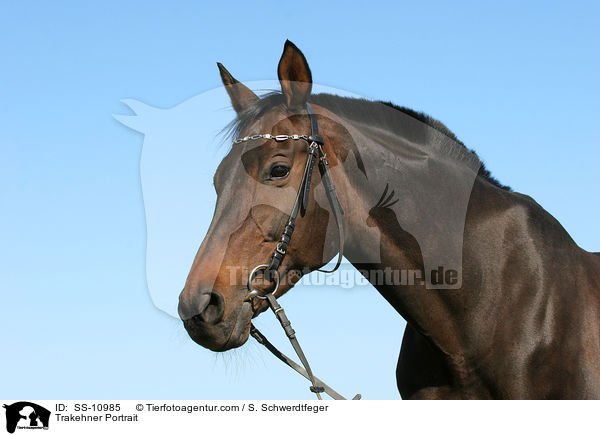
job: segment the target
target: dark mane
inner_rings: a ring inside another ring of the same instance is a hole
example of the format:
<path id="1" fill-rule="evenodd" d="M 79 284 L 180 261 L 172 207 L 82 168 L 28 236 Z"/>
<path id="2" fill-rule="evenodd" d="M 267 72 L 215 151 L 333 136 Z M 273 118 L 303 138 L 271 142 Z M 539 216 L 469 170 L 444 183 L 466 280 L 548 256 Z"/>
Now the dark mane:
<path id="1" fill-rule="evenodd" d="M 329 94 L 316 94 L 311 96 L 310 101 L 329 110 L 337 115 L 377 125 L 382 125 L 385 121 L 380 118 L 381 110 L 375 110 L 378 106 L 383 105 L 402 112 L 422 122 L 448 137 L 456 143 L 466 152 L 479 159 L 475 151 L 467 148 L 461 140 L 441 122 L 421 112 L 387 102 L 345 97 Z M 266 95 L 239 115 L 227 128 L 233 137 L 238 137 L 244 129 L 271 109 L 284 104 L 284 100 L 282 94 L 278 92 L 273 92 Z M 481 165 L 477 174 L 499 188 L 510 191 L 510 187 L 502 184 L 495 178 L 491 174 L 480 159 Z"/>

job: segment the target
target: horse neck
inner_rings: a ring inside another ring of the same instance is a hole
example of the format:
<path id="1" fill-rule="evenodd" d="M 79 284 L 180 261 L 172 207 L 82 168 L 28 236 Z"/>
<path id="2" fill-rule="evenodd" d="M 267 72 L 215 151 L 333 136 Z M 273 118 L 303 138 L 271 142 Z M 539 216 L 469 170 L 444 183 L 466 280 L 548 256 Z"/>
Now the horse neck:
<path id="1" fill-rule="evenodd" d="M 558 297 L 565 308 L 565 288 L 574 304 L 593 308 L 598 296 L 589 289 L 600 289 L 600 263 L 597 257 L 579 248 L 560 224 L 530 197 L 500 189 L 482 177 L 474 176 L 469 191 L 462 222 L 464 233 L 460 248 L 462 275 L 461 285 L 455 289 L 431 289 L 416 283 L 386 284 L 386 278 L 395 271 L 422 271 L 425 265 L 422 254 L 424 248 L 434 249 L 437 241 L 443 246 L 445 233 L 435 227 L 436 219 L 431 222 L 431 231 L 418 235 L 410 227 L 410 213 L 428 219 L 416 202 L 420 196 L 412 197 L 409 193 L 420 190 L 430 177 L 442 178 L 439 186 L 444 187 L 446 174 L 428 171 L 432 168 L 452 169 L 440 156 L 429 156 L 419 161 L 418 147 L 401 151 L 399 172 L 381 175 L 387 161 L 395 157 L 385 145 L 385 132 L 370 132 L 368 126 L 359 126 L 365 137 L 355 142 L 364 163 L 366 176 L 349 159 L 335 179 L 346 214 L 344 220 L 346 227 L 345 256 L 407 321 L 445 355 L 460 375 L 469 362 L 482 362 L 497 345 L 494 339 L 499 326 L 516 319 L 538 321 L 526 322 L 527 332 L 540 334 L 553 322 L 547 310 Z M 392 207 L 376 207 L 387 183 L 400 200 Z M 439 197 L 437 188 L 428 193 L 434 204 Z M 511 340 L 519 335 L 520 324 L 513 324 L 516 328 L 510 336 Z M 442 223 L 447 217 L 441 216 L 436 218 Z M 569 322 L 576 323 L 580 320 L 569 318 Z M 418 174 L 422 168 L 426 177 Z"/>
<path id="2" fill-rule="evenodd" d="M 443 245 L 444 234 L 435 234 L 435 219 L 430 223 L 431 229 L 415 227 L 413 232 L 406 213 L 412 207 L 420 208 L 407 193 L 423 187 L 423 179 L 417 175 L 418 165 L 409 164 L 400 173 L 400 182 L 391 176 L 379 177 L 383 161 L 370 160 L 370 156 L 384 156 L 388 152 L 375 142 L 360 149 L 367 171 L 367 179 L 356 170 L 347 170 L 340 193 L 346 193 L 346 214 L 345 221 L 348 229 L 345 241 L 345 256 L 373 285 L 392 306 L 414 327 L 450 356 L 462 355 L 464 350 L 462 333 L 466 327 L 464 321 L 477 303 L 477 294 L 470 286 L 477 274 L 477 263 L 470 258 L 462 258 L 462 232 L 458 256 L 462 268 L 460 285 L 452 289 L 429 289 L 418 281 L 418 276 L 426 279 L 425 262 L 422 250 L 426 244 L 430 252 L 435 250 L 437 244 Z M 477 176 L 474 172 L 472 182 L 473 191 L 464 201 L 464 216 L 460 224 L 466 231 L 467 207 L 477 210 L 484 208 L 483 204 L 496 196 L 503 196 L 502 192 Z M 386 196 L 393 190 L 398 201 L 392 208 L 376 207 L 386 184 L 390 184 Z M 427 156 L 428 166 L 436 168 L 453 168 L 452 164 L 446 165 L 439 156 Z M 431 197 L 435 202 L 436 192 L 431 192 Z M 432 183 L 430 188 L 435 188 L 437 183 Z M 464 250 L 465 254 L 471 254 L 470 250 Z M 438 174 L 441 179 L 445 174 Z M 452 252 L 452 247 L 446 249 Z"/>

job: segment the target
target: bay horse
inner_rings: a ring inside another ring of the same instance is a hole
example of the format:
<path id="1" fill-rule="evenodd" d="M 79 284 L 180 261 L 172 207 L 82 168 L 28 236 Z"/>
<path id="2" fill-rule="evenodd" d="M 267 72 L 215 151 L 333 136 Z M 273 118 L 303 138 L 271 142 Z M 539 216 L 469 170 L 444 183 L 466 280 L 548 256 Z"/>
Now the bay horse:
<path id="1" fill-rule="evenodd" d="M 346 230 L 343 240 L 337 241 L 332 211 L 324 197 L 322 174 L 315 172 L 303 216 L 295 222 L 294 236 L 279 267 L 278 297 L 290 290 L 302 275 L 323 267 L 344 247 L 344 255 L 407 322 L 396 372 L 398 390 L 403 399 L 600 399 L 600 255 L 580 249 L 557 220 L 530 198 L 499 183 L 445 125 L 423 114 L 391 104 L 322 94 L 312 95 L 312 75 L 305 57 L 296 46 L 287 40 L 277 70 L 282 91 L 259 97 L 218 64 L 221 77 L 237 116 L 231 127 L 238 139 L 215 173 L 214 182 L 218 197 L 213 220 L 196 256 L 179 299 L 179 314 L 192 340 L 216 352 L 242 346 L 249 337 L 251 320 L 267 308 L 266 301 L 248 297 L 249 271 L 266 261 L 273 253 L 299 191 L 309 154 L 306 141 L 291 136 L 310 133 L 311 123 L 307 107 L 314 111 L 322 140 L 322 152 L 329 160 Z M 410 271 L 418 280 L 388 280 L 370 271 Z M 273 292 L 274 281 L 265 277 L 251 287 L 265 293 Z M 440 273 L 447 281 L 438 287 Z"/>

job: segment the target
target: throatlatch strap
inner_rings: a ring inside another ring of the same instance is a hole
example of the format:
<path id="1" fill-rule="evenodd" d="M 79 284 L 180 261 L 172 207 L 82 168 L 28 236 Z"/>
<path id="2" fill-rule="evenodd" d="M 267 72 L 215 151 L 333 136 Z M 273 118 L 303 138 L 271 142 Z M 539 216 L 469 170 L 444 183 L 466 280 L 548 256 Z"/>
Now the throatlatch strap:
<path id="1" fill-rule="evenodd" d="M 343 221 L 342 217 L 344 212 L 336 192 L 335 186 L 331 177 L 329 169 L 329 163 L 325 154 L 322 148 L 324 144 L 324 140 L 319 134 L 318 123 L 313 109 L 311 105 L 307 102 L 307 110 L 309 114 L 311 122 L 311 130 L 312 134 L 308 139 L 319 146 L 319 169 L 326 194 L 334 215 L 338 229 L 339 243 L 339 251 L 336 266 L 331 270 L 317 269 L 317 271 L 327 273 L 333 273 L 340 267 L 343 256 L 344 240 L 345 236 L 344 234 Z M 306 205 L 308 201 L 308 191 L 306 197 Z"/>
<path id="2" fill-rule="evenodd" d="M 331 178 L 328 161 L 324 153 L 320 159 L 319 166 L 322 182 L 338 228 L 338 239 L 339 249 L 337 261 L 335 266 L 332 270 L 317 269 L 317 271 L 327 273 L 333 273 L 340 267 L 343 256 L 345 235 L 344 231 L 343 220 L 344 211 L 340 203 L 337 195 L 335 186 Z"/>

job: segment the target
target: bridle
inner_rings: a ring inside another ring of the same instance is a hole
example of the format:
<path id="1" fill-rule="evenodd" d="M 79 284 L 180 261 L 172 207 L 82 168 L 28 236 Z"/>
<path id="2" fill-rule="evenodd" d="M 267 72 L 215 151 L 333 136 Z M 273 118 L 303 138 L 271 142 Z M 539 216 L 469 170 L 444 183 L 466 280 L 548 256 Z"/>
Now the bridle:
<path id="1" fill-rule="evenodd" d="M 344 230 L 342 217 L 344 212 L 339 200 L 329 169 L 329 163 L 323 149 L 324 141 L 319 134 L 317 119 L 311 105 L 307 103 L 306 108 L 311 122 L 311 135 L 282 135 L 260 134 L 248 136 L 234 140 L 233 145 L 249 141 L 261 139 L 274 140 L 278 142 L 289 140 L 305 140 L 308 144 L 307 159 L 303 175 L 290 216 L 273 253 L 268 263 L 257 265 L 250 273 L 247 286 L 249 293 L 246 300 L 259 299 L 266 299 L 283 328 L 302 364 L 302 367 L 286 356 L 270 343 L 262 333 L 251 323 L 250 334 L 278 358 L 311 381 L 310 391 L 315 393 L 318 399 L 322 399 L 320 393 L 325 392 L 335 399 L 346 399 L 313 375 L 307 360 L 298 342 L 291 324 L 284 311 L 277 301 L 276 293 L 279 287 L 280 280 L 278 270 L 284 259 L 293 234 L 298 213 L 304 218 L 308 205 L 312 174 L 317 160 L 322 182 L 338 228 L 339 246 L 338 258 L 335 267 L 329 271 L 320 269 L 316 270 L 327 273 L 334 273 L 340 266 L 343 255 L 344 237 Z M 275 283 L 272 291 L 263 296 L 260 291 L 252 288 L 252 282 L 261 272 L 266 280 Z M 360 399 L 359 394 L 352 399 Z"/>

